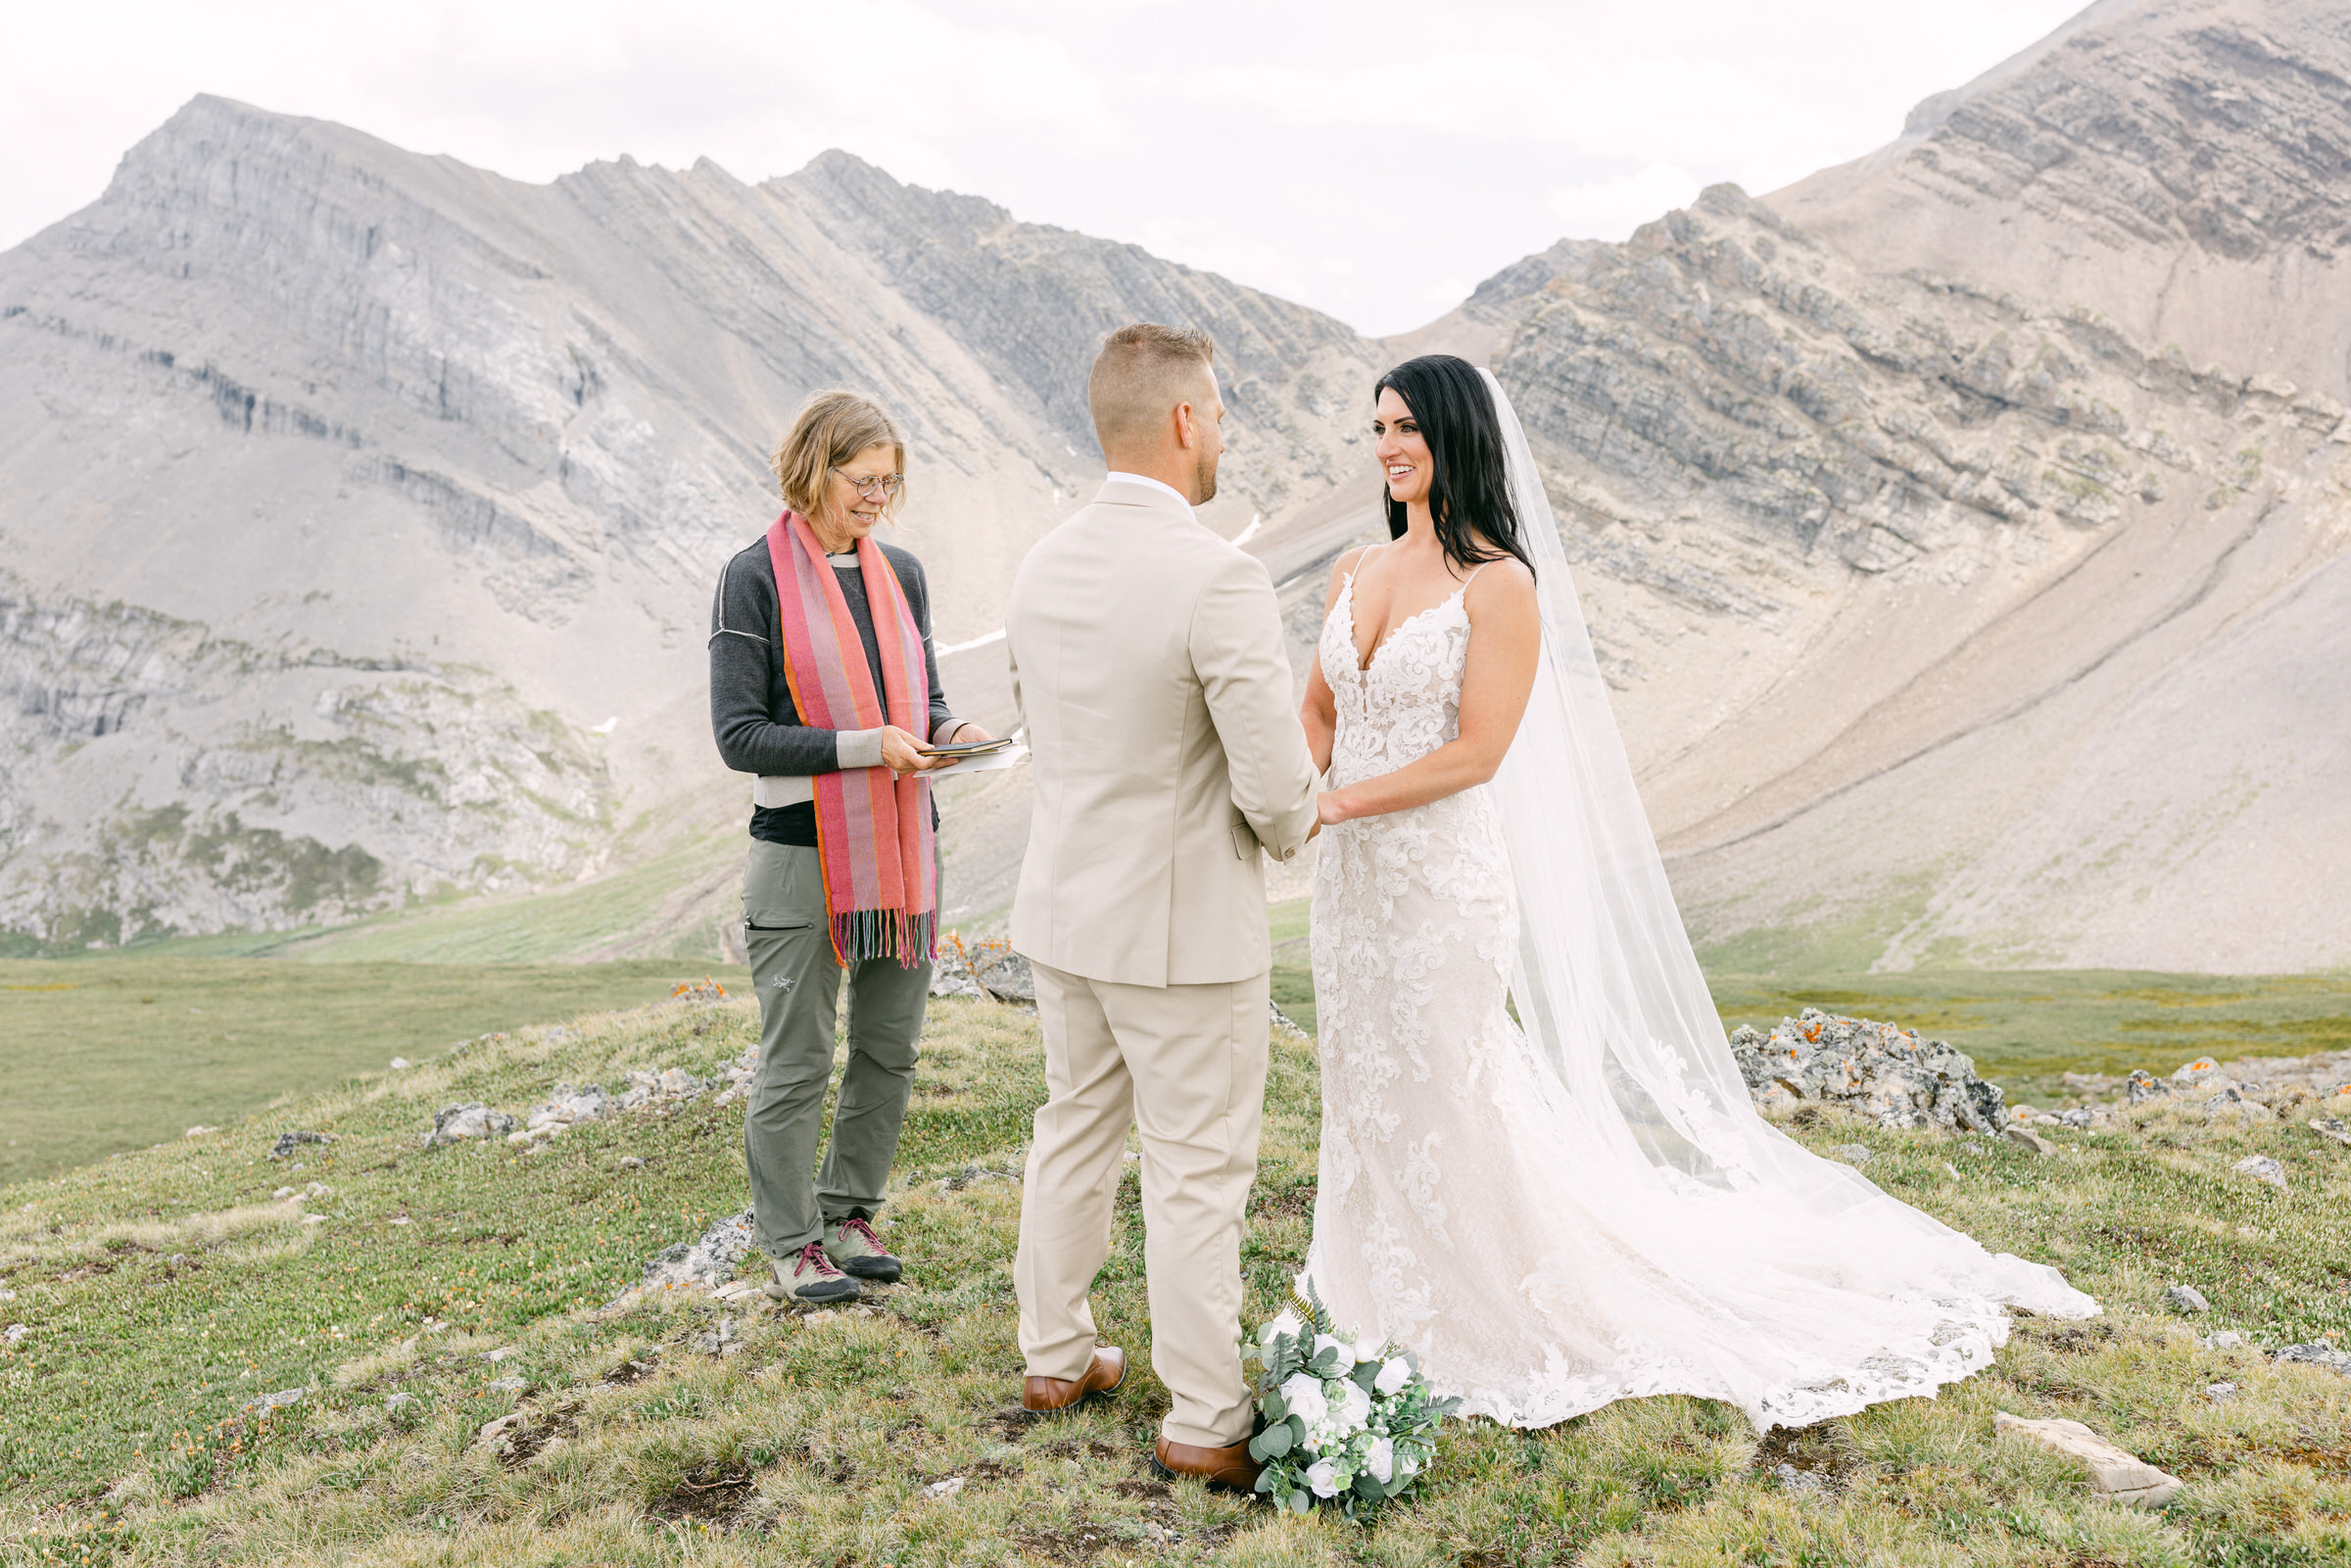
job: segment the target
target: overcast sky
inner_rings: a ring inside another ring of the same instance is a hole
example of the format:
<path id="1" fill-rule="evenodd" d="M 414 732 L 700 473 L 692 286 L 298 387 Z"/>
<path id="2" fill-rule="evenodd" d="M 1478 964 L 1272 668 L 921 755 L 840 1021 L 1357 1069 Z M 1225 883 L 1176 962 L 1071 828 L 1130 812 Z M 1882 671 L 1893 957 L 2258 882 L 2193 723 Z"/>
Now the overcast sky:
<path id="1" fill-rule="evenodd" d="M 272 0 L 77 0 L 72 4 L 12 0 L 0 61 L 0 248 L 13 244 L 99 196 L 120 153 L 200 91 L 338 122 L 535 182 L 617 154 L 678 166 L 706 156 L 748 180 L 789 172 L 826 147 L 844 147 L 911 182 L 986 196 L 1025 218 L 1125 240 L 1322 309 L 1374 335 L 1409 329 L 1442 313 L 1490 272 L 1561 237 L 1620 238 L 1719 179 L 1761 193 L 1891 140 L 1915 101 L 1973 76 L 2058 25 L 2079 0 L 1356 0 L 1347 6 L 1265 0 L 876 0 L 531 5 L 427 0 L 358 6 Z"/>

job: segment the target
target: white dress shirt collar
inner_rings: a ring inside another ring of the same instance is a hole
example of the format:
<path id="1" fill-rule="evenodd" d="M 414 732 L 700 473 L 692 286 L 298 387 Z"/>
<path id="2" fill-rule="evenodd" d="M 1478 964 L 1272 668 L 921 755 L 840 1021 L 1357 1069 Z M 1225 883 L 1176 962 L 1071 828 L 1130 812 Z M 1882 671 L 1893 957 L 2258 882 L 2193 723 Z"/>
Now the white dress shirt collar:
<path id="1" fill-rule="evenodd" d="M 1162 481 L 1134 473 L 1120 471 L 1112 471 L 1106 475 L 1106 482 L 1121 482 L 1143 486 L 1155 489 L 1175 499 L 1185 507 L 1187 513 L 1192 510 L 1190 501 L 1183 495 Z"/>

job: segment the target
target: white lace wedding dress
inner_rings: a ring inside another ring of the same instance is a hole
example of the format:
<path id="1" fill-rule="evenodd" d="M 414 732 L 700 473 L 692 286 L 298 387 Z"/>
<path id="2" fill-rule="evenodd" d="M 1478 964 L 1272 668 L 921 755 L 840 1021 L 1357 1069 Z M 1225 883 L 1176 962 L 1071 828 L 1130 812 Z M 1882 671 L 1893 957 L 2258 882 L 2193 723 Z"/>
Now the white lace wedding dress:
<path id="1" fill-rule="evenodd" d="M 1733 1075 L 1734 1106 L 1716 1095 L 1696 1060 L 1705 1030 L 1728 1062 L 1711 1002 L 1680 1001 L 1690 1022 L 1682 1049 L 1663 1045 L 1656 999 L 1634 1039 L 1642 976 L 1528 980 L 1534 939 L 1523 927 L 1500 781 L 1415 809 L 1339 824 L 1322 832 L 1311 921 L 1323 1098 L 1319 1182 L 1308 1273 L 1338 1323 L 1416 1352 L 1433 1385 L 1471 1412 L 1522 1427 L 1545 1427 L 1627 1396 L 1680 1393 L 1737 1402 L 1759 1428 L 1800 1425 L 1935 1388 L 1985 1366 L 2007 1333 L 2002 1300 L 2068 1316 L 2097 1309 L 2049 1268 L 1998 1256 L 1887 1196 L 1847 1167 L 1815 1159 L 1757 1118 Z M 1470 625 L 1462 594 L 1399 626 L 1359 670 L 1351 577 L 1324 624 L 1318 655 L 1337 703 L 1332 787 L 1399 769 L 1455 737 Z M 1518 781 L 1527 815 L 1575 816 L 1576 778 Z M 1677 920 L 1647 960 L 1673 980 L 1688 950 Z M 1602 888 L 1542 886 L 1565 927 Z M 1513 982 L 1520 1010 L 1549 1009 L 1540 1051 L 1512 1019 Z M 1589 933 L 1561 951 L 1601 953 Z M 1598 957 L 1553 967 L 1592 971 Z"/>

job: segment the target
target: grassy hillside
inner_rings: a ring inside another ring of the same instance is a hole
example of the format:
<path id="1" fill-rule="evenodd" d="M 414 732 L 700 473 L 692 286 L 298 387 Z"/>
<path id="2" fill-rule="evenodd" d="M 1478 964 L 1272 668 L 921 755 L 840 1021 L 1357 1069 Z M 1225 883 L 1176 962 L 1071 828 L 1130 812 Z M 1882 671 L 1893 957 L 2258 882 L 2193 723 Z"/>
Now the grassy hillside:
<path id="1" fill-rule="evenodd" d="M 2196 1333 L 2232 1328 L 2267 1346 L 2351 1331 L 2351 1155 L 2292 1123 L 2239 1131 L 2150 1107 L 2114 1134 L 2062 1134 L 2054 1156 L 1820 1120 L 1792 1130 L 1814 1145 L 1866 1144 L 1872 1179 L 1999 1248 L 2059 1264 L 2109 1307 L 2089 1324 L 2024 1319 L 1994 1369 L 1961 1386 L 1759 1445 L 1732 1410 L 1681 1398 L 1627 1402 L 1541 1435 L 1454 1427 L 1424 1498 L 1370 1530 L 1283 1517 L 1149 1478 L 1142 1455 L 1166 1397 L 1143 1356 L 1116 1402 L 1064 1419 L 1023 1417 L 1010 1275 L 1028 1115 L 1038 1095 L 1039 1051 L 1031 1015 L 976 1002 L 936 1005 L 887 1223 L 909 1279 L 859 1309 L 797 1313 L 676 1293 L 602 1314 L 647 1254 L 742 1206 L 739 1109 L 704 1102 L 580 1126 L 542 1151 L 417 1146 L 435 1106 L 466 1098 L 523 1110 L 558 1078 L 611 1080 L 630 1067 L 708 1068 L 752 1038 L 750 1006 L 652 1006 L 476 1044 L 412 1070 L 351 1083 L 252 1122 L 0 1192 L 0 1310 L 28 1331 L 0 1352 L 0 1540 L 21 1560 L 498 1564 L 1369 1563 L 2316 1565 L 2351 1556 L 2351 1378 L 2197 1345 Z M 1278 1042 L 1245 1259 L 1255 1321 L 1302 1259 L 1311 1210 L 1318 1099 L 1312 1047 Z M 2075 1417 L 2189 1481 L 2184 1498 L 2157 1516 L 2089 1501 L 2078 1472 L 1991 1429 L 1993 1410 Z M 1096 1307 L 1106 1336 L 1141 1354 L 1149 1341 L 1131 1167 Z M 281 1121 L 334 1134 L 291 1174 L 263 1156 Z M 2189 1325 L 2159 1305 L 2174 1280 L 2197 1284 L 2215 1310 Z M 2285 1164 L 2285 1192 L 2229 1171 L 2254 1150 Z M 309 1386 L 307 1399 L 264 1421 L 240 1413 L 258 1394 Z M 1781 1461 L 1824 1477 L 1832 1490 L 1807 1499 L 1773 1481 Z M 504 1451 L 474 1444 L 485 1421 L 522 1413 Z M 271 1201 L 280 1183 L 329 1188 L 306 1203 Z"/>
<path id="2" fill-rule="evenodd" d="M 665 996 L 676 980 L 715 968 L 668 961 L 577 965 L 323 963 L 187 957 L 168 949 L 58 961 L 0 962 L 0 1080 L 12 1086 L 0 1099 L 0 1181 L 42 1175 L 257 1111 L 282 1095 L 316 1093 L 359 1071 L 383 1069 L 395 1055 L 416 1060 L 440 1054 L 453 1040 L 590 1010 L 624 1007 Z M 718 969 L 722 981 L 734 988 L 742 972 Z"/>

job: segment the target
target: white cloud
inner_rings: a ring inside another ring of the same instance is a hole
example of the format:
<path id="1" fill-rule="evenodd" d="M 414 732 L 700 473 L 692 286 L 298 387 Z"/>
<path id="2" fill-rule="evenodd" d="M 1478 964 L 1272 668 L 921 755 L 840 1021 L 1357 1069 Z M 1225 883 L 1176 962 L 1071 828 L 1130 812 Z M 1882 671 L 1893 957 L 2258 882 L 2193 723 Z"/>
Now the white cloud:
<path id="1" fill-rule="evenodd" d="M 1965 6 L 1888 6 L 1881 0 L 1355 0 L 1349 7 L 1230 0 L 711 0 L 688 7 L 628 0 L 406 0 L 388 7 L 324 6 L 294 0 L 88 0 L 12 10 L 0 85 L 0 246 L 96 198 L 120 153 L 201 90 L 342 122 L 401 144 L 536 181 L 619 153 L 679 167 L 706 156 L 745 180 L 786 172 L 839 145 L 911 180 L 990 197 L 1025 217 L 1136 242 L 1390 333 L 1416 325 L 1451 301 L 1440 296 L 1565 234 L 1619 235 L 1720 178 L 1762 192 L 1890 140 L 1911 103 L 1986 69 L 2066 19 L 2073 0 L 1972 0 Z"/>

